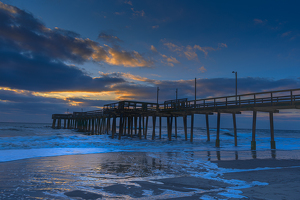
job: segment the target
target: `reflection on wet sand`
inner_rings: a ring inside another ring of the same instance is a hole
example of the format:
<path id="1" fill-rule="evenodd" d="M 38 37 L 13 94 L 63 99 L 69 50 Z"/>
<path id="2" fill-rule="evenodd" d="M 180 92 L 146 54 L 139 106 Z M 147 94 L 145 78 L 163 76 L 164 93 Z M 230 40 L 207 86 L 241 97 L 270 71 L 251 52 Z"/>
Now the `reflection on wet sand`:
<path id="1" fill-rule="evenodd" d="M 146 197 L 153 194 L 145 192 L 133 193 L 139 187 L 143 187 L 145 191 L 150 190 L 155 194 L 160 195 L 156 198 L 171 198 L 176 190 L 176 197 L 194 194 L 200 195 L 200 190 L 210 193 L 213 188 L 215 192 L 212 196 L 217 198 L 217 193 L 227 188 L 231 185 L 224 184 L 220 174 L 222 169 L 218 168 L 214 163 L 228 163 L 228 168 L 234 168 L 237 166 L 231 164 L 234 162 L 259 163 L 263 160 L 275 160 L 279 154 L 279 159 L 285 156 L 294 156 L 289 152 L 279 151 L 279 153 L 275 150 L 269 151 L 191 151 L 160 153 L 145 153 L 131 152 L 62 156 L 34 159 L 29 159 L 4 163 L 0 163 L 0 188 L 2 192 L 0 194 L 0 199 L 16 199 L 41 197 L 46 198 L 65 199 L 66 196 L 73 197 L 88 197 L 93 196 L 102 197 L 125 198 L 121 195 L 128 195 L 134 197 Z M 195 188 L 188 190 L 179 189 L 183 187 Z M 180 180 L 186 184 L 177 181 L 181 177 L 186 177 Z M 214 180 L 215 175 L 219 177 L 218 181 Z M 203 185 L 205 181 L 210 187 Z M 299 152 L 294 152 L 295 155 L 299 155 Z M 155 188 L 161 188 L 160 192 Z M 167 190 L 175 190 L 168 193 Z M 123 192 L 117 193 L 118 189 Z M 256 166 L 266 166 L 264 164 Z M 187 177 L 193 177 L 188 180 Z M 85 187 L 85 191 L 81 190 Z"/>

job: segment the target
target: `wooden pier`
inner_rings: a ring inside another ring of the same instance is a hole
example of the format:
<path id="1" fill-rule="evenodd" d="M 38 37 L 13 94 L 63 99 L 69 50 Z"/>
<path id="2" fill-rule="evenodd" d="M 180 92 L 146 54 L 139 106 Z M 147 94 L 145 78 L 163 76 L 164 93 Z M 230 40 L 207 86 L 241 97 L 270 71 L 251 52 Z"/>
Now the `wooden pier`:
<path id="1" fill-rule="evenodd" d="M 187 118 L 190 117 L 191 124 L 189 140 L 193 142 L 194 114 L 202 114 L 206 116 L 207 141 L 211 141 L 209 130 L 209 115 L 217 114 L 217 132 L 215 142 L 215 147 L 220 147 L 220 127 L 221 113 L 232 113 L 234 133 L 234 145 L 237 146 L 237 135 L 236 114 L 241 114 L 242 111 L 253 111 L 253 116 L 252 133 L 251 150 L 256 150 L 256 122 L 257 112 L 265 112 L 269 113 L 270 125 L 270 143 L 271 149 L 275 149 L 273 113 L 278 113 L 282 109 L 300 109 L 300 89 L 294 89 L 290 90 L 285 90 L 265 92 L 245 94 L 242 95 L 190 100 L 186 98 L 166 101 L 162 104 L 133 101 L 120 101 L 115 103 L 104 105 L 103 110 L 98 110 L 86 112 L 75 112 L 72 114 L 52 114 L 53 121 L 52 128 L 62 128 L 62 120 L 64 120 L 63 128 L 76 129 L 92 134 L 111 134 L 112 138 L 117 136 L 119 140 L 122 135 L 137 135 L 140 139 L 147 138 L 148 122 L 148 117 L 152 118 L 152 125 L 153 129 L 151 138 L 155 140 L 156 132 L 155 132 L 157 117 L 159 122 L 159 139 L 161 139 L 162 118 L 166 119 L 167 127 L 168 139 L 171 140 L 173 132 L 172 128 L 174 120 L 175 129 L 174 134 L 177 139 L 177 118 L 182 117 L 184 128 L 185 140 L 188 140 L 187 125 Z M 119 133 L 117 134 L 117 117 L 119 120 Z"/>

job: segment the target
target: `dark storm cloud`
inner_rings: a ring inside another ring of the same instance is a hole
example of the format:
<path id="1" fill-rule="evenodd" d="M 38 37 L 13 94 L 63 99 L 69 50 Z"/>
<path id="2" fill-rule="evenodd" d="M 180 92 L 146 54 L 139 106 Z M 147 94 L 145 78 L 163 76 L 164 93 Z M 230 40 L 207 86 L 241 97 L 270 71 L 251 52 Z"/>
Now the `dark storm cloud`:
<path id="1" fill-rule="evenodd" d="M 144 67 L 152 64 L 150 60 L 145 60 L 143 56 L 134 51 L 130 52 L 106 46 L 101 46 L 96 42 L 89 39 L 82 39 L 78 33 L 58 28 L 52 29 L 47 28 L 40 20 L 36 19 L 33 15 L 13 6 L 7 5 L 0 2 L 0 86 L 33 91 L 104 91 L 109 90 L 109 85 L 117 83 L 124 82 L 124 79 L 116 77 L 105 76 L 94 78 L 87 75 L 73 65 L 68 65 L 65 63 L 82 63 L 89 60 L 100 62 L 101 61 L 111 65 L 122 65 L 128 67 Z"/>
<path id="2" fill-rule="evenodd" d="M 74 67 L 69 66 L 59 61 L 52 61 L 45 57 L 41 56 L 37 56 L 33 57 L 30 55 L 14 53 L 15 52 L 0 52 L 0 84 L 1 86 L 34 91 L 101 91 L 106 90 L 108 85 L 125 81 L 121 78 L 105 76 L 96 78 L 92 78 L 86 75 L 80 70 Z"/>
<path id="3" fill-rule="evenodd" d="M 114 51 L 113 48 L 106 46 L 101 46 L 93 40 L 80 38 L 80 35 L 74 32 L 58 28 L 50 29 L 45 26 L 41 21 L 37 19 L 31 14 L 16 7 L 4 4 L 0 1 L 0 47 L 3 53 L 12 52 L 25 56 L 25 55 L 33 61 L 31 62 L 41 62 L 41 58 L 44 58 L 44 63 L 49 62 L 47 65 L 51 65 L 53 61 L 58 62 L 69 62 L 79 64 L 88 61 L 104 62 L 111 65 L 119 65 L 129 67 L 149 67 L 152 63 L 137 52 L 128 52 L 118 49 Z M 20 66 L 23 60 L 13 60 L 14 64 L 18 62 Z M 122 52 L 122 56 L 115 52 Z M 38 67 L 43 68 L 43 64 Z M 40 60 L 35 61 L 36 57 Z"/>
<path id="4" fill-rule="evenodd" d="M 0 2 L 0 37 L 5 41 L 13 45 L 15 51 L 20 52 L 26 52 L 35 55 L 37 54 L 49 57 L 53 59 L 58 59 L 80 63 L 90 58 L 94 51 L 92 46 L 98 46 L 98 44 L 88 39 L 77 38 L 80 36 L 73 32 L 56 28 L 52 30 L 45 27 L 43 23 L 27 12 L 11 6 L 10 9 L 4 9 L 8 6 Z M 106 53 L 104 49 L 97 54 L 103 54 L 103 58 L 100 61 L 104 59 Z"/>

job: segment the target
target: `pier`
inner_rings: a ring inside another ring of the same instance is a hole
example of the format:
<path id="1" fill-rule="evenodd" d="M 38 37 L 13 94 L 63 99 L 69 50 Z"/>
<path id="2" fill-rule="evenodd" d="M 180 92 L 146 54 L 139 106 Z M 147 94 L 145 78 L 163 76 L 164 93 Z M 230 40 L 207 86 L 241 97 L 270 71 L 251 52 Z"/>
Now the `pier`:
<path id="1" fill-rule="evenodd" d="M 75 129 L 92 134 L 111 134 L 112 138 L 118 137 L 120 140 L 122 135 L 137 135 L 140 139 L 147 138 L 148 122 L 150 116 L 152 119 L 152 131 L 151 138 L 155 140 L 156 133 L 155 129 L 157 125 L 156 123 L 158 118 L 159 133 L 158 138 L 161 139 L 161 135 L 162 119 L 166 120 L 167 126 L 168 139 L 171 141 L 173 133 L 176 139 L 177 137 L 177 121 L 179 117 L 183 120 L 185 140 L 193 141 L 194 117 L 195 114 L 206 115 L 207 141 L 211 141 L 209 129 L 209 115 L 217 114 L 217 132 L 215 140 L 215 146 L 219 148 L 221 144 L 220 137 L 220 122 L 222 113 L 228 113 L 232 114 L 234 134 L 234 145 L 237 146 L 237 132 L 236 115 L 242 113 L 242 111 L 253 111 L 251 150 L 256 150 L 256 121 L 258 112 L 266 112 L 269 114 L 270 128 L 270 145 L 271 149 L 276 149 L 274 133 L 274 124 L 273 115 L 283 109 L 300 109 L 300 89 L 292 89 L 290 90 L 284 90 L 245 94 L 239 95 L 201 99 L 189 100 L 186 98 L 166 101 L 162 104 L 146 102 L 132 101 L 121 101 L 114 103 L 104 105 L 103 109 L 86 112 L 74 112 L 71 114 L 52 114 L 53 121 L 52 128 L 60 128 Z M 187 132 L 187 118 L 190 117 L 190 133 Z M 117 136 L 117 118 L 119 122 L 119 132 Z M 173 121 L 175 127 L 173 132 Z M 62 119 L 64 123 L 62 128 Z"/>

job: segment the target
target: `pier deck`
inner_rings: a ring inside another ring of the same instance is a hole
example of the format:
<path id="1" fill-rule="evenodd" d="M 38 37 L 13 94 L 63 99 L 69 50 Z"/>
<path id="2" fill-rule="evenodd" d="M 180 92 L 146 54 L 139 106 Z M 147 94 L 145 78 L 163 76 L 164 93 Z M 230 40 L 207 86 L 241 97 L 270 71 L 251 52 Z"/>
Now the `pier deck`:
<path id="1" fill-rule="evenodd" d="M 209 125 L 208 116 L 217 113 L 217 124 L 216 147 L 220 147 L 220 121 L 221 113 L 231 113 L 233 117 L 234 137 L 234 143 L 237 147 L 236 114 L 241 114 L 242 111 L 253 111 L 253 117 L 251 149 L 256 150 L 255 132 L 256 128 L 256 120 L 257 112 L 268 112 L 270 120 L 271 149 L 275 149 L 273 113 L 277 113 L 282 109 L 300 109 L 300 89 L 293 89 L 291 90 L 284 90 L 245 94 L 234 96 L 230 96 L 190 100 L 186 98 L 166 101 L 162 104 L 134 101 L 121 101 L 114 103 L 104 105 L 103 109 L 86 112 L 75 112 L 72 114 L 52 114 L 53 123 L 52 128 L 61 128 L 61 120 L 64 120 L 64 128 L 69 128 L 76 129 L 93 134 L 111 134 L 113 139 L 115 137 L 117 125 L 117 117 L 119 122 L 119 130 L 118 139 L 127 132 L 132 138 L 133 132 L 138 135 L 141 140 L 142 136 L 147 139 L 148 118 L 152 116 L 152 140 L 155 136 L 156 118 L 159 117 L 159 138 L 161 138 L 161 122 L 162 118 L 166 118 L 167 122 L 168 137 L 171 141 L 173 118 L 175 125 L 175 138 L 177 138 L 177 118 L 182 116 L 184 126 L 185 140 L 188 140 L 187 127 L 187 117 L 189 116 L 191 120 L 191 124 L 190 141 L 193 141 L 194 114 L 206 114 L 207 141 L 210 141 Z"/>

